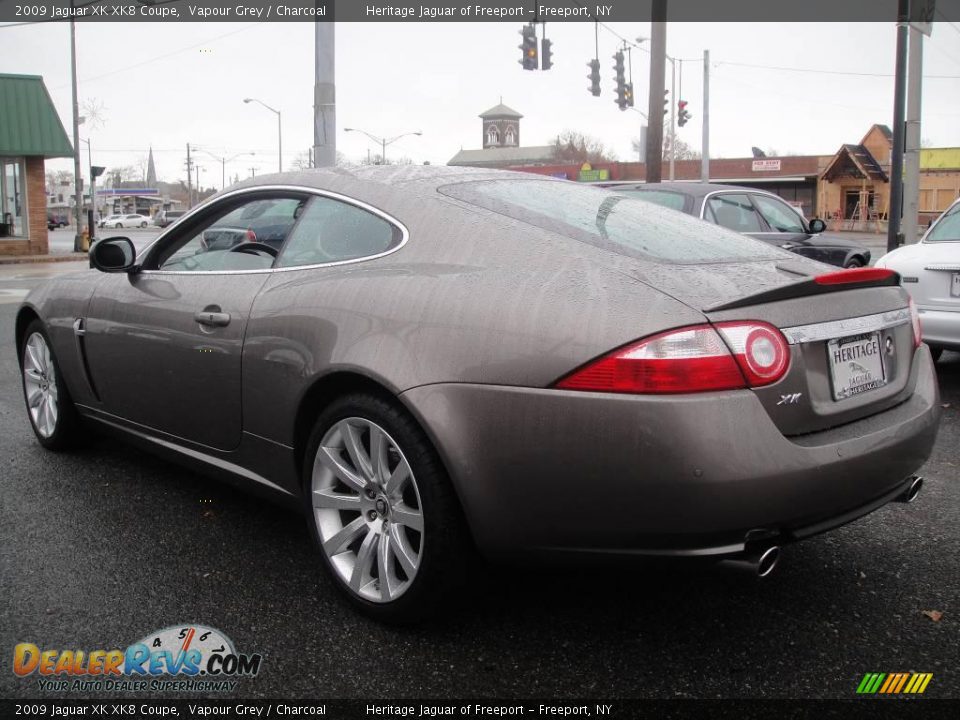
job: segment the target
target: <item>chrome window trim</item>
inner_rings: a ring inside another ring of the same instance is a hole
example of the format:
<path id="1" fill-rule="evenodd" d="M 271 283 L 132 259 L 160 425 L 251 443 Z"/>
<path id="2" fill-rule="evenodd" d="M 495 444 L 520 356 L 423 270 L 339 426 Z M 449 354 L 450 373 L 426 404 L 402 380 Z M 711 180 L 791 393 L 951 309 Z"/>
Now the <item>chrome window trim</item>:
<path id="1" fill-rule="evenodd" d="M 790 345 L 835 339 L 843 337 L 886 329 L 911 322 L 909 307 L 896 310 L 870 315 L 780 329 Z"/>
<path id="2" fill-rule="evenodd" d="M 701 200 L 700 219 L 711 222 L 705 218 L 705 212 L 708 200 L 713 196 L 723 194 L 737 194 L 741 193 L 749 195 L 754 194 L 774 198 L 782 202 L 788 207 L 792 209 L 802 221 L 801 226 L 805 228 L 804 233 L 809 233 L 808 223 L 806 219 L 783 199 L 782 197 L 771 192 L 753 188 L 743 187 L 741 191 L 736 188 L 732 188 L 712 191 L 703 196 Z M 782 235 L 783 233 L 778 231 L 772 231 L 768 232 L 760 232 L 751 234 Z M 759 213 L 759 208 L 755 208 L 755 210 Z M 763 222 L 767 222 L 765 218 Z"/>
<path id="3" fill-rule="evenodd" d="M 373 260 L 389 255 L 401 249 L 409 241 L 409 230 L 401 221 L 376 207 L 357 199 L 331 191 L 295 185 L 260 185 L 235 190 L 216 197 L 215 201 L 201 204 L 189 211 L 166 229 L 138 255 L 138 259 L 147 257 L 155 245 L 163 240 L 165 236 L 189 218 L 210 208 L 213 204 L 233 197 L 264 192 L 294 192 L 328 198 L 352 205 L 379 217 L 400 230 L 401 238 L 397 245 L 381 253 L 351 259 L 306 265 L 299 265 L 286 267 L 243 270 L 222 270 L 200 271 L 142 270 L 140 274 L 149 275 L 182 275 L 199 276 L 222 275 L 245 275 L 295 271 L 318 268 L 334 267 Z"/>

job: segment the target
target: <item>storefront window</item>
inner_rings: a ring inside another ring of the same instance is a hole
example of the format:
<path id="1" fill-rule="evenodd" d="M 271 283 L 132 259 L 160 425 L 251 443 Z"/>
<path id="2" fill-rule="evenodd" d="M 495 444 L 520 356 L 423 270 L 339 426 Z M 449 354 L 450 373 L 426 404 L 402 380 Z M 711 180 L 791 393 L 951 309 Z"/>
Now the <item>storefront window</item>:
<path id="1" fill-rule="evenodd" d="M 27 235 L 26 217 L 27 213 L 26 203 L 24 166 L 22 159 L 6 158 L 0 158 L 0 236 L 14 236 L 23 237 Z"/>

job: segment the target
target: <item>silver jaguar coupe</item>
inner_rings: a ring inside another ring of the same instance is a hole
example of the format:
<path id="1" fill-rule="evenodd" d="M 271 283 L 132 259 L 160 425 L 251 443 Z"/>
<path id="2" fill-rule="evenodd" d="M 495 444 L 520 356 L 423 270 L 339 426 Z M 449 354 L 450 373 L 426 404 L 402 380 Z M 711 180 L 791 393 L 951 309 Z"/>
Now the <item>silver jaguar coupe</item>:
<path id="1" fill-rule="evenodd" d="M 768 574 L 784 544 L 836 527 L 895 500 L 912 501 L 922 482 L 914 474 L 932 451 L 940 414 L 935 373 L 913 308 L 894 271 L 883 269 L 837 270 L 691 217 L 607 190 L 521 173 L 444 168 L 398 167 L 320 170 L 260 177 L 225 190 L 178 220 L 138 255 L 128 238 L 103 238 L 90 249 L 91 270 L 55 279 L 28 295 L 17 316 L 16 333 L 28 416 L 40 444 L 55 451 L 69 446 L 82 422 L 114 430 L 159 452 L 293 504 L 307 515 L 320 560 L 347 599 L 376 618 L 400 621 L 422 616 L 461 585 L 472 551 L 498 559 L 625 558 L 632 555 L 711 557 Z"/>

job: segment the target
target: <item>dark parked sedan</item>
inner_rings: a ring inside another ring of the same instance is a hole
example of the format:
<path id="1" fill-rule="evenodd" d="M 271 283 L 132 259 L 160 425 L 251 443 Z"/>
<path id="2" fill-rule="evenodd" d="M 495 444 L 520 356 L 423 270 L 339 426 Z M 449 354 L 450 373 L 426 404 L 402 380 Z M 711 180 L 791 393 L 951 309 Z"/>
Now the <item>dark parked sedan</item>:
<path id="1" fill-rule="evenodd" d="M 137 443 L 303 508 L 324 565 L 346 597 L 376 618 L 405 619 L 423 614 L 460 585 L 472 547 L 498 558 L 653 555 L 716 557 L 769 573 L 783 544 L 841 525 L 895 499 L 912 500 L 921 484 L 912 475 L 931 453 L 940 414 L 933 366 L 908 299 L 893 271 L 868 268 L 825 273 L 821 265 L 673 211 L 597 188 L 516 173 L 448 168 L 395 168 L 318 171 L 258 177 L 215 196 L 176 223 L 137 256 L 128 238 L 101 239 L 90 251 L 93 269 L 51 281 L 28 295 L 16 318 L 16 335 L 28 415 L 40 444 L 53 450 L 69 446 L 81 421 L 120 432 Z M 220 247 L 203 239 L 268 216 L 279 246 L 252 239 Z"/>
<path id="2" fill-rule="evenodd" d="M 806 257 L 839 267 L 852 268 L 863 267 L 869 264 L 871 255 L 869 249 L 840 237 L 820 235 L 827 227 L 820 218 L 808 221 L 794 208 L 774 194 L 755 189 L 703 183 L 672 182 L 651 184 L 619 184 L 610 187 L 623 194 L 633 194 L 642 199 L 689 214 Z"/>

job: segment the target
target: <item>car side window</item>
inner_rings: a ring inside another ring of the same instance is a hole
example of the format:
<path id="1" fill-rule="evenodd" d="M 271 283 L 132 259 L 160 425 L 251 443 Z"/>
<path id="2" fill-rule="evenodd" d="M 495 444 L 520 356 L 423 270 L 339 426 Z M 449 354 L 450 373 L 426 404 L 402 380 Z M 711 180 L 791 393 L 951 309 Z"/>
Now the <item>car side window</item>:
<path id="1" fill-rule="evenodd" d="M 402 234 L 398 228 L 383 218 L 369 211 L 348 203 L 324 197 L 315 197 L 309 203 L 277 260 L 276 267 L 289 267 L 340 262 L 378 255 L 387 251 L 399 244 Z"/>
<path id="2" fill-rule="evenodd" d="M 796 233 L 806 233 L 804 226 L 798 214 L 785 203 L 763 195 L 753 195 L 752 197 L 762 215 L 772 229 L 779 232 Z"/>
<path id="3" fill-rule="evenodd" d="M 198 272 L 262 269 L 270 268 L 281 247 L 300 216 L 308 200 L 298 197 L 257 197 L 232 206 L 183 236 L 181 240 L 165 251 L 158 263 L 158 269 L 167 271 Z"/>
<path id="4" fill-rule="evenodd" d="M 705 217 L 723 227 L 743 233 L 765 231 L 760 218 L 746 194 L 725 193 L 708 198 L 708 212 Z"/>

